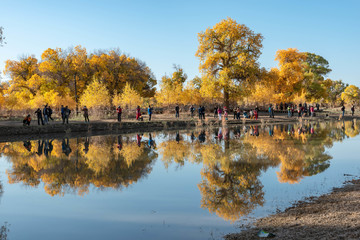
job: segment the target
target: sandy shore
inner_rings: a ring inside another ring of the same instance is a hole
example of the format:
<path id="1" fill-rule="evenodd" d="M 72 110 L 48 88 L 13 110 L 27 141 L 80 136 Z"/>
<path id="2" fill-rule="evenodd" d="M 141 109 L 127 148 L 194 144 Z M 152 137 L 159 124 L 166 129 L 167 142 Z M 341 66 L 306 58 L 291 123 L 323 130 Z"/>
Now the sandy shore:
<path id="1" fill-rule="evenodd" d="M 317 198 L 311 197 L 304 201 L 300 202 L 280 213 L 263 218 L 257 220 L 252 228 L 245 230 L 240 233 L 226 235 L 225 239 L 229 240 L 248 239 L 261 239 L 257 235 L 260 229 L 270 232 L 276 235 L 275 239 L 353 239 L 360 239 L 360 179 L 350 181 L 346 182 L 345 186 L 340 188 L 336 188 L 330 193 Z"/>

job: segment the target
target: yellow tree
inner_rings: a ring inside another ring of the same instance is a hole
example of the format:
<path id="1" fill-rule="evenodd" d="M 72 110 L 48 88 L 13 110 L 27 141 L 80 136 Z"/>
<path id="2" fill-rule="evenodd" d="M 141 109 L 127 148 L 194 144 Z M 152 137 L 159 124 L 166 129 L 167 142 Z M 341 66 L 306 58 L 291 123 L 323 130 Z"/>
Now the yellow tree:
<path id="1" fill-rule="evenodd" d="M 86 106 L 89 108 L 97 108 L 106 107 L 110 105 L 110 95 L 105 85 L 95 78 L 92 83 L 88 85 L 83 94 L 80 98 L 80 103 L 82 106 Z"/>
<path id="2" fill-rule="evenodd" d="M 275 97 L 277 102 L 290 101 L 294 98 L 296 94 L 301 94 L 303 79 L 304 81 L 303 67 L 303 63 L 306 59 L 306 54 L 300 52 L 294 48 L 290 48 L 285 50 L 278 50 L 276 54 L 275 60 L 279 61 L 279 69 L 275 68 L 271 70 L 273 75 L 274 74 L 278 76 L 274 82 L 273 81 L 275 89 Z"/>
<path id="3" fill-rule="evenodd" d="M 341 94 L 341 98 L 345 103 L 350 104 L 350 103 L 354 104 L 359 102 L 360 98 L 360 89 L 354 85 L 349 85 L 349 86 L 345 88 L 344 92 Z"/>
<path id="4" fill-rule="evenodd" d="M 128 106 L 128 107 L 130 110 L 132 106 L 137 106 L 137 105 L 141 106 L 143 103 L 143 99 L 137 91 L 128 83 L 127 82 L 121 94 L 119 94 L 115 95 L 112 101 L 113 105 L 117 106 L 121 105 Z"/>
<path id="5" fill-rule="evenodd" d="M 169 105 L 173 104 L 182 103 L 183 85 L 187 78 L 187 76 L 184 72 L 183 69 L 178 66 L 174 65 L 175 70 L 171 77 L 167 76 L 163 76 L 160 85 L 160 91 L 157 92 L 155 97 L 158 103 L 169 106 Z"/>
<path id="6" fill-rule="evenodd" d="M 261 53 L 262 43 L 263 38 L 261 34 L 256 34 L 246 26 L 242 24 L 238 24 L 235 20 L 228 18 L 203 32 L 198 33 L 199 44 L 198 49 L 195 55 L 200 58 L 200 69 L 204 73 L 219 79 L 219 83 L 222 89 L 225 104 L 227 107 L 232 93 L 238 91 L 238 86 L 240 82 L 247 81 L 258 71 L 258 65 L 257 61 Z"/>

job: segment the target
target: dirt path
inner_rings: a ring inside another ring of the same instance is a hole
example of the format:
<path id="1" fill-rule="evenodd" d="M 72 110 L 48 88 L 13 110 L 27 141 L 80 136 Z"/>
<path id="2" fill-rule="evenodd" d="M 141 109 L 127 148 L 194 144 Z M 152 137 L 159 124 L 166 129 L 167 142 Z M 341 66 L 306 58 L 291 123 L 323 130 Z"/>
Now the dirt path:
<path id="1" fill-rule="evenodd" d="M 254 227 L 237 234 L 230 234 L 224 237 L 228 240 L 249 239 L 261 239 L 257 235 L 260 229 L 270 232 L 276 235 L 275 239 L 348 239 L 360 239 L 360 179 L 347 182 L 345 186 L 341 188 L 335 188 L 330 194 L 324 195 L 318 198 L 310 198 L 305 201 L 300 202 L 280 213 L 264 218 L 257 220 Z"/>

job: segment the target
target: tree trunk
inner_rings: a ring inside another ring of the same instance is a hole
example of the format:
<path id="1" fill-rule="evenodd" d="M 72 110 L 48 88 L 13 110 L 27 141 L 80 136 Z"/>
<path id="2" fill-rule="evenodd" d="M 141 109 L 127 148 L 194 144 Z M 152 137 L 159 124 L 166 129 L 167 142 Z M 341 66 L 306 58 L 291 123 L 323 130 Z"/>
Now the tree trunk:
<path id="1" fill-rule="evenodd" d="M 229 110 L 229 91 L 228 93 L 227 89 L 224 88 L 224 95 L 223 93 L 224 97 L 224 103 L 227 109 Z"/>

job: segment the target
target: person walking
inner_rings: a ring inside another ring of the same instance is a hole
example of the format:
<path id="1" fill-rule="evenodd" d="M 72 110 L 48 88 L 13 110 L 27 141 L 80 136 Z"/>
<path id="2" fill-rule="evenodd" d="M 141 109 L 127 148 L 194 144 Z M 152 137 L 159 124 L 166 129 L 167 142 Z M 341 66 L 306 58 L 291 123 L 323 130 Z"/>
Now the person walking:
<path id="1" fill-rule="evenodd" d="M 41 121 L 41 125 L 44 125 L 44 122 L 42 116 L 42 112 L 40 108 L 38 108 L 35 112 L 35 113 L 37 116 L 38 122 L 38 124 L 39 126 Z"/>
<path id="2" fill-rule="evenodd" d="M 355 106 L 353 104 L 351 108 L 352 116 L 354 116 Z"/>
<path id="3" fill-rule="evenodd" d="M 177 104 L 175 108 L 175 117 L 178 118 L 179 118 L 179 105 Z"/>
<path id="4" fill-rule="evenodd" d="M 85 121 L 85 122 L 89 122 L 89 118 L 88 109 L 85 105 L 82 110 L 84 113 L 83 114 Z"/>
<path id="5" fill-rule="evenodd" d="M 152 109 L 151 105 L 149 105 L 147 110 L 148 110 L 149 121 L 151 121 L 153 111 L 153 107 Z"/>
<path id="6" fill-rule="evenodd" d="M 117 114 L 117 118 L 118 122 L 121 122 L 122 109 L 121 106 L 119 106 L 116 108 Z"/>

